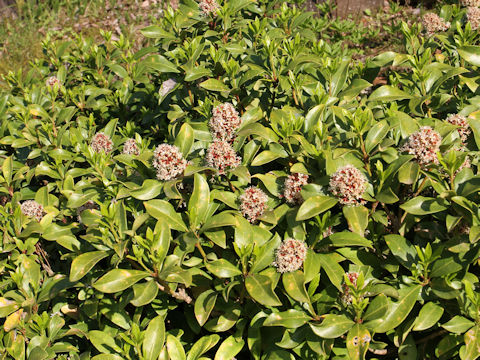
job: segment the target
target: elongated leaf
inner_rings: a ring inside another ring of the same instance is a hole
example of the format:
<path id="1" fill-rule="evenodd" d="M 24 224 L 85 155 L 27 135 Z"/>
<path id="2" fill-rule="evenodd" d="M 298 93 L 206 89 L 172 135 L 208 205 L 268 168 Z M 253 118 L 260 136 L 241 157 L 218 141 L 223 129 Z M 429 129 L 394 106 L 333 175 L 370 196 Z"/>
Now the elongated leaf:
<path id="1" fill-rule="evenodd" d="M 172 360 L 186 360 L 186 357 L 184 349 L 182 345 L 179 340 L 174 336 L 169 334 L 168 333 L 166 342 L 168 355 L 171 359 Z"/>
<path id="2" fill-rule="evenodd" d="M 142 344 L 142 348 L 144 359 L 149 360 L 157 360 L 163 347 L 165 339 L 165 325 L 163 316 L 157 316 L 149 323 L 145 332 L 145 336 Z"/>
<path id="3" fill-rule="evenodd" d="M 400 263 L 408 269 L 411 269 L 412 265 L 418 261 L 418 256 L 416 251 L 414 247 L 403 237 L 399 235 L 392 234 L 385 236 L 385 242 L 392 252 L 392 253 Z"/>
<path id="4" fill-rule="evenodd" d="M 331 254 L 316 254 L 321 264 L 321 266 L 325 271 L 332 284 L 338 289 L 342 291 L 343 274 L 345 273 L 342 267 L 336 262 Z"/>
<path id="5" fill-rule="evenodd" d="M 364 360 L 367 351 L 371 340 L 371 335 L 367 328 L 360 324 L 356 324 L 348 331 L 346 343 L 348 352 L 351 360 Z"/>
<path id="6" fill-rule="evenodd" d="M 480 355 L 480 326 L 477 325 L 465 333 L 464 337 L 465 345 L 466 345 L 465 350 L 461 355 L 461 360 L 473 360 L 477 359 Z"/>
<path id="7" fill-rule="evenodd" d="M 214 360 L 228 360 L 232 359 L 241 351 L 244 346 L 245 342 L 244 340 L 240 338 L 238 339 L 230 335 L 220 346 L 216 352 Z"/>
<path id="8" fill-rule="evenodd" d="M 139 200 L 151 200 L 159 195 L 163 186 L 163 182 L 157 181 L 158 180 L 146 179 L 140 188 L 134 189 L 129 192 L 131 196 Z"/>
<path id="9" fill-rule="evenodd" d="M 362 236 L 361 236 L 356 233 L 346 231 L 335 233 L 330 235 L 328 239 L 323 241 L 336 247 L 359 246 L 372 247 L 372 243 L 370 240 L 366 239 Z"/>
<path id="10" fill-rule="evenodd" d="M 212 262 L 207 263 L 206 266 L 207 269 L 216 276 L 220 278 L 228 278 L 243 274 L 240 269 L 228 261 L 224 259 L 220 259 Z"/>
<path id="11" fill-rule="evenodd" d="M 102 292 L 107 293 L 111 293 L 118 292 L 124 290 L 128 288 L 137 282 L 145 278 L 151 274 L 144 271 L 137 270 L 121 269 L 113 269 L 99 279 L 93 284 L 94 288 Z"/>
<path id="12" fill-rule="evenodd" d="M 195 360 L 200 359 L 201 355 L 202 355 L 216 345 L 220 338 L 220 336 L 216 334 L 212 334 L 214 335 L 205 336 L 198 340 L 192 347 L 188 353 L 187 358 L 187 360 Z"/>
<path id="13" fill-rule="evenodd" d="M 300 207 L 297 214 L 296 219 L 298 221 L 306 220 L 311 218 L 321 213 L 326 211 L 336 205 L 337 199 L 327 196 L 319 195 L 317 196 L 313 196 L 307 199 Z"/>
<path id="14" fill-rule="evenodd" d="M 297 328 L 303 325 L 309 321 L 312 318 L 302 311 L 291 309 L 286 311 L 282 312 L 275 312 L 270 314 L 265 320 L 262 326 L 280 326 L 288 328 Z"/>
<path id="15" fill-rule="evenodd" d="M 386 316 L 380 319 L 374 320 L 375 324 L 373 328 L 375 332 L 379 333 L 383 333 L 395 328 L 406 318 L 412 309 L 415 304 L 422 287 L 421 285 L 411 286 L 411 287 L 400 290 L 400 299 L 396 302 L 392 302 L 389 310 Z M 366 323 L 367 328 L 369 328 L 369 323 Z"/>
<path id="16" fill-rule="evenodd" d="M 175 210 L 171 204 L 166 201 L 162 200 L 150 200 L 144 204 L 146 211 L 153 217 L 159 220 L 168 220 L 168 223 L 171 229 L 182 231 L 188 231 L 188 230 L 183 220 L 179 214 Z"/>
<path id="17" fill-rule="evenodd" d="M 408 201 L 400 206 L 404 210 L 410 214 L 415 215 L 422 215 L 431 214 L 443 211 L 447 209 L 449 204 L 447 200 L 440 198 L 430 198 L 419 196 Z"/>
<path id="18" fill-rule="evenodd" d="M 222 92 L 226 92 L 230 91 L 229 87 L 219 80 L 211 78 L 199 84 L 199 86 L 207 90 L 211 91 Z"/>
<path id="19" fill-rule="evenodd" d="M 385 315 L 389 308 L 389 302 L 387 297 L 383 294 L 380 294 L 374 298 L 370 303 L 368 307 L 363 316 L 363 322 L 365 322 L 377 319 Z"/>
<path id="20" fill-rule="evenodd" d="M 203 326 L 207 320 L 216 303 L 217 295 L 214 290 L 209 290 L 200 294 L 200 296 L 196 299 L 194 308 L 195 316 L 200 326 Z"/>
<path id="21" fill-rule="evenodd" d="M 480 46 L 463 46 L 458 48 L 457 47 L 458 54 L 469 63 L 476 66 L 480 66 Z"/>
<path id="22" fill-rule="evenodd" d="M 208 183 L 204 177 L 198 173 L 194 173 L 194 189 L 189 201 L 188 206 L 188 212 L 191 226 L 197 228 L 206 221 L 207 214 L 210 203 L 210 191 Z"/>
<path id="23" fill-rule="evenodd" d="M 78 281 L 84 276 L 101 260 L 109 255 L 109 253 L 105 251 L 93 251 L 95 252 L 90 252 L 82 254 L 75 258 L 72 262 L 70 273 L 70 281 Z"/>
<path id="24" fill-rule="evenodd" d="M 253 274 L 246 277 L 245 286 L 248 292 L 253 299 L 261 304 L 268 306 L 279 306 L 282 304 L 275 293 L 272 288 L 272 283 L 269 277 L 263 275 L 257 274 Z"/>
<path id="25" fill-rule="evenodd" d="M 418 316 L 415 321 L 413 329 L 415 331 L 422 331 L 430 328 L 436 324 L 440 319 L 444 312 L 444 308 L 432 302 L 427 302 L 422 308 Z"/>
<path id="26" fill-rule="evenodd" d="M 389 126 L 387 122 L 388 121 L 383 120 L 375 124 L 368 132 L 367 136 L 365 140 L 365 148 L 367 153 L 369 154 L 383 139 L 387 134 L 389 130 Z"/>
<path id="27" fill-rule="evenodd" d="M 311 329 L 316 335 L 327 339 L 331 339 L 338 338 L 346 332 L 350 330 L 355 323 L 344 315 L 327 314 L 320 325 L 310 324 Z"/>
<path id="28" fill-rule="evenodd" d="M 298 271 L 284 273 L 282 276 L 282 280 L 286 293 L 295 300 L 301 302 L 309 302 L 309 297 L 306 291 L 305 286 L 305 276 L 300 270 L 296 270 Z"/>
<path id="29" fill-rule="evenodd" d="M 450 332 L 458 334 L 462 334 L 474 325 L 474 323 L 470 320 L 462 316 L 456 315 L 458 316 L 455 316 L 446 323 L 442 325 L 443 328 Z"/>
<path id="30" fill-rule="evenodd" d="M 377 89 L 372 93 L 368 99 L 368 101 L 374 101 L 389 102 L 397 100 L 408 99 L 412 98 L 412 95 L 409 94 L 399 89 L 399 88 L 388 85 L 384 85 Z"/>
<path id="31" fill-rule="evenodd" d="M 343 209 L 343 213 L 348 223 L 350 231 L 358 234 L 363 237 L 365 230 L 368 226 L 368 222 L 369 212 L 367 208 L 363 206 L 344 206 Z"/>
<path id="32" fill-rule="evenodd" d="M 144 306 L 152 302 L 156 297 L 158 293 L 159 288 L 154 280 L 151 280 L 144 283 L 138 284 L 133 285 L 134 296 L 130 303 L 135 306 L 138 307 Z"/>

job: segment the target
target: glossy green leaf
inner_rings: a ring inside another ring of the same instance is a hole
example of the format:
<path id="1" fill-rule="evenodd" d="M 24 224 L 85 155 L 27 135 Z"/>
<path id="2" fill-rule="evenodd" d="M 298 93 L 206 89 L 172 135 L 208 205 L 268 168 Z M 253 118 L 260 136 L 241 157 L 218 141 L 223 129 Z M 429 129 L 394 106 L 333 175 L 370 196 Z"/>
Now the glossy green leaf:
<path id="1" fill-rule="evenodd" d="M 270 314 L 265 320 L 263 324 L 265 326 L 280 326 L 288 328 L 297 328 L 303 325 L 309 321 L 312 318 L 302 311 L 292 309 L 282 312 L 275 312 Z"/>
<path id="2" fill-rule="evenodd" d="M 159 315 L 150 321 L 147 327 L 142 345 L 142 351 L 144 359 L 149 360 L 157 360 L 163 347 L 165 339 L 165 324 L 163 316 Z"/>
<path id="3" fill-rule="evenodd" d="M 216 276 L 220 278 L 228 278 L 243 274 L 242 273 L 241 270 L 237 267 L 228 261 L 224 259 L 220 259 L 207 263 L 206 266 L 207 270 Z"/>
<path id="4" fill-rule="evenodd" d="M 245 286 L 249 294 L 253 299 L 261 304 L 268 306 L 279 306 L 282 304 L 272 288 L 272 282 L 270 278 L 264 275 L 256 274 L 252 274 L 247 276 L 245 280 Z"/>
<path id="5" fill-rule="evenodd" d="M 153 217 L 159 220 L 168 220 L 169 228 L 180 231 L 186 231 L 188 230 L 181 216 L 175 210 L 171 204 L 166 201 L 162 200 L 151 200 L 144 203 L 145 208 L 148 213 Z"/>
<path id="6" fill-rule="evenodd" d="M 107 293 L 111 293 L 118 292 L 124 290 L 128 288 L 137 282 L 145 278 L 151 274 L 144 271 L 137 270 L 123 269 L 113 269 L 96 281 L 93 285 L 94 288 L 102 292 Z"/>
<path id="7" fill-rule="evenodd" d="M 282 280 L 284 288 L 288 295 L 297 301 L 302 302 L 310 302 L 309 297 L 305 288 L 305 277 L 303 273 L 299 270 L 292 272 L 287 272 L 282 275 Z"/>
<path id="8" fill-rule="evenodd" d="M 196 300 L 194 306 L 195 316 L 200 326 L 203 326 L 208 319 L 216 303 L 217 295 L 214 290 L 208 290 L 203 292 L 202 292 Z"/>
<path id="9" fill-rule="evenodd" d="M 207 213 L 210 203 L 210 191 L 209 186 L 207 180 L 203 176 L 198 173 L 194 174 L 194 189 L 189 201 L 188 206 L 188 213 L 190 221 L 191 226 L 197 228 L 206 221 Z"/>
<path id="10" fill-rule="evenodd" d="M 399 206 L 408 213 L 414 215 L 423 215 L 437 213 L 448 209 L 449 204 L 447 200 L 440 198 L 429 198 L 421 196 L 418 196 Z"/>
<path id="11" fill-rule="evenodd" d="M 442 325 L 443 328 L 448 331 L 453 333 L 460 334 L 464 333 L 466 331 L 471 328 L 474 324 L 472 321 L 462 316 L 456 315 L 446 323 Z"/>
<path id="12" fill-rule="evenodd" d="M 93 251 L 95 252 L 90 252 L 82 254 L 76 257 L 72 262 L 70 273 L 70 281 L 77 281 L 84 277 L 98 262 L 109 255 L 109 253 L 105 251 Z"/>
<path id="13" fill-rule="evenodd" d="M 299 221 L 306 220 L 311 218 L 326 211 L 336 205 L 337 199 L 328 196 L 318 195 L 319 196 L 314 196 L 307 199 L 305 201 L 300 207 L 297 213 L 296 220 Z"/>
<path id="14" fill-rule="evenodd" d="M 345 316 L 343 315 L 328 314 L 324 316 L 323 320 L 320 325 L 310 323 L 311 328 L 316 335 L 322 338 L 331 339 L 337 338 L 339 337 L 351 329 L 354 324 L 354 322 Z"/>
<path id="15" fill-rule="evenodd" d="M 367 328 L 360 324 L 355 324 L 349 331 L 347 335 L 346 343 L 349 356 L 351 360 L 364 360 L 371 341 L 371 335 Z"/>
<path id="16" fill-rule="evenodd" d="M 430 328 L 438 322 L 442 316 L 444 311 L 444 308 L 432 302 L 429 302 L 424 305 L 420 311 L 418 316 L 415 321 L 413 329 L 415 331 L 422 331 Z"/>
<path id="17" fill-rule="evenodd" d="M 245 342 L 242 338 L 238 339 L 233 336 L 229 336 L 219 347 L 215 355 L 214 360 L 228 360 L 232 359 L 241 351 L 244 346 Z"/>
<path id="18" fill-rule="evenodd" d="M 168 354 L 171 359 L 172 360 L 186 360 L 186 356 L 185 351 L 182 345 L 178 339 L 178 338 L 172 335 L 168 334 L 166 339 L 166 343 Z"/>

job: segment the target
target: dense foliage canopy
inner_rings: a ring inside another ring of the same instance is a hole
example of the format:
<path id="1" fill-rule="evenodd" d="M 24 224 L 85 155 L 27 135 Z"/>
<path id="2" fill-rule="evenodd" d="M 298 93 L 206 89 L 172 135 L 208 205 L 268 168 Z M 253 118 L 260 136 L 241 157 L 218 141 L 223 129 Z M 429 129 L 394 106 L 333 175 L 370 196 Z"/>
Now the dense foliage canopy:
<path id="1" fill-rule="evenodd" d="M 238 0 L 222 2 L 184 0 L 176 11 L 170 8 L 158 24 L 142 30 L 153 45 L 134 52 L 125 37 L 114 41 L 107 31 L 102 46 L 81 38 L 74 42 L 44 41 L 45 58 L 39 59 L 28 73 L 8 74 L 9 92 L 0 96 L 0 275 L 0 318 L 5 321 L 0 331 L 0 357 L 7 359 L 187 359 L 387 359 L 477 359 L 480 355 L 480 305 L 479 284 L 480 228 L 478 153 L 480 146 L 480 45 L 471 8 L 444 6 L 439 15 L 426 15 L 424 24 L 402 25 L 405 53 L 387 52 L 359 63 L 344 56 L 346 51 L 323 40 L 318 30 L 323 20 L 280 1 Z M 386 84 L 374 80 L 384 76 Z"/>

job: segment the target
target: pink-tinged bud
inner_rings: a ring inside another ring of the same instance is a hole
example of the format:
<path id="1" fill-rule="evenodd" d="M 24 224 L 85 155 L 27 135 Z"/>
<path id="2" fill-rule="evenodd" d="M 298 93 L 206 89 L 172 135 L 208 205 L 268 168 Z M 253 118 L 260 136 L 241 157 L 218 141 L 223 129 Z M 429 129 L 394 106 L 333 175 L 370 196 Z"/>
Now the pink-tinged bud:
<path id="1" fill-rule="evenodd" d="M 468 7 L 467 10 L 467 18 L 468 22 L 470 22 L 472 30 L 477 30 L 480 26 L 480 8 L 478 8 L 478 4 L 477 6 Z"/>
<path id="2" fill-rule="evenodd" d="M 240 197 L 240 209 L 244 217 L 248 219 L 253 224 L 259 217 L 263 215 L 267 207 L 268 196 L 260 189 L 252 186 L 246 189 L 244 193 Z"/>
<path id="3" fill-rule="evenodd" d="M 109 136 L 108 136 L 102 132 L 98 132 L 100 133 L 95 134 L 91 141 L 91 146 L 93 150 L 97 153 L 103 152 L 108 153 L 112 151 L 113 149 L 113 143 Z"/>
<path id="4" fill-rule="evenodd" d="M 461 5 L 465 7 L 479 7 L 480 5 L 480 0 L 460 0 Z"/>
<path id="5" fill-rule="evenodd" d="M 423 16 L 422 20 L 423 26 L 426 30 L 429 35 L 432 35 L 437 32 L 442 32 L 447 31 L 450 27 L 450 22 L 446 22 L 436 14 L 432 13 L 427 13 Z"/>
<path id="6" fill-rule="evenodd" d="M 467 141 L 468 137 L 471 133 L 471 130 L 468 122 L 465 116 L 460 115 L 458 114 L 454 114 L 456 115 L 451 115 L 445 120 L 449 123 L 458 127 L 457 130 L 461 139 L 461 140 L 464 144 Z M 478 9 L 479 11 L 480 13 L 480 9 Z"/>
<path id="7" fill-rule="evenodd" d="M 187 160 L 183 158 L 183 156 L 177 146 L 166 144 L 161 144 L 155 149 L 153 159 L 153 165 L 157 172 L 157 178 L 160 180 L 164 180 L 166 181 L 174 179 L 180 176 L 184 171 L 188 164 Z"/>
<path id="8" fill-rule="evenodd" d="M 399 150 L 415 156 L 417 162 L 421 165 L 427 165 L 431 163 L 437 164 L 438 162 L 437 152 L 439 151 L 442 139 L 439 133 L 434 130 L 430 127 L 426 126 L 420 128 L 420 130 L 410 135 L 408 141 Z"/>
<path id="9" fill-rule="evenodd" d="M 216 140 L 209 147 L 206 154 L 206 161 L 207 165 L 216 169 L 217 169 L 219 174 L 225 174 L 226 169 L 233 169 L 239 166 L 241 162 L 241 157 L 238 156 L 232 146 L 226 141 Z"/>
<path id="10" fill-rule="evenodd" d="M 308 175 L 300 173 L 294 173 L 289 175 L 285 181 L 284 186 L 284 196 L 287 202 L 291 204 L 301 204 L 303 201 L 301 194 L 302 187 L 308 183 Z"/>
<path id="11" fill-rule="evenodd" d="M 212 116 L 209 122 L 210 131 L 214 139 L 229 141 L 233 139 L 236 131 L 239 127 L 241 123 L 241 119 L 238 113 L 234 107 L 231 103 L 225 103 L 219 105 L 213 109 Z"/>
<path id="12" fill-rule="evenodd" d="M 275 254 L 275 260 L 273 264 L 277 269 L 277 271 L 281 273 L 292 272 L 297 270 L 302 267 L 304 261 L 307 253 L 307 249 L 306 244 L 302 241 L 297 240 L 289 238 L 282 242 L 282 244 L 276 249 Z"/>
<path id="13" fill-rule="evenodd" d="M 46 86 L 53 88 L 55 85 L 60 86 L 60 82 L 56 76 L 52 76 L 48 78 L 47 78 L 46 82 Z"/>
<path id="14" fill-rule="evenodd" d="M 207 16 L 211 13 L 214 17 L 215 16 L 217 15 L 217 11 L 220 7 L 216 0 L 203 0 L 199 2 L 199 7 L 203 16 Z"/>
<path id="15" fill-rule="evenodd" d="M 362 196 L 366 189 L 367 185 L 366 177 L 358 169 L 351 165 L 346 165 L 338 170 L 330 177 L 329 188 L 330 192 L 339 199 L 339 203 L 346 205 L 356 205 L 363 202 L 362 200 Z"/>
<path id="16" fill-rule="evenodd" d="M 348 285 L 344 282 L 342 286 L 343 293 L 342 294 L 341 299 L 344 305 L 348 305 L 351 304 L 352 300 L 352 296 L 349 289 Z M 350 272 L 345 274 L 348 278 L 348 279 L 355 289 L 356 287 L 357 289 L 357 281 L 359 274 L 355 272 Z"/>
<path id="17" fill-rule="evenodd" d="M 21 210 L 24 215 L 35 218 L 37 221 L 41 221 L 45 213 L 44 209 L 42 205 L 33 200 L 26 200 L 28 201 L 24 201 L 21 205 Z"/>
<path id="18" fill-rule="evenodd" d="M 123 146 L 123 152 L 124 154 L 133 155 L 139 155 L 139 149 L 136 143 L 135 139 L 131 138 L 127 140 L 126 140 Z"/>

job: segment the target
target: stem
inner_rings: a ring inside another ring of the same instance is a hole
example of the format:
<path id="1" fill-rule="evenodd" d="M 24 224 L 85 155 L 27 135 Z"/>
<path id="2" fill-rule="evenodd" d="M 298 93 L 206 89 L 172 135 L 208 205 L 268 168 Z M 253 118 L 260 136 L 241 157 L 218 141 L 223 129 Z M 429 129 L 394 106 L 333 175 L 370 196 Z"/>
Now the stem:
<path id="1" fill-rule="evenodd" d="M 200 240 L 197 235 L 198 240 L 199 239 L 197 243 L 195 245 L 196 248 L 198 249 L 202 256 L 205 262 L 206 260 L 207 262 L 207 256 L 202 247 L 200 243 Z"/>

